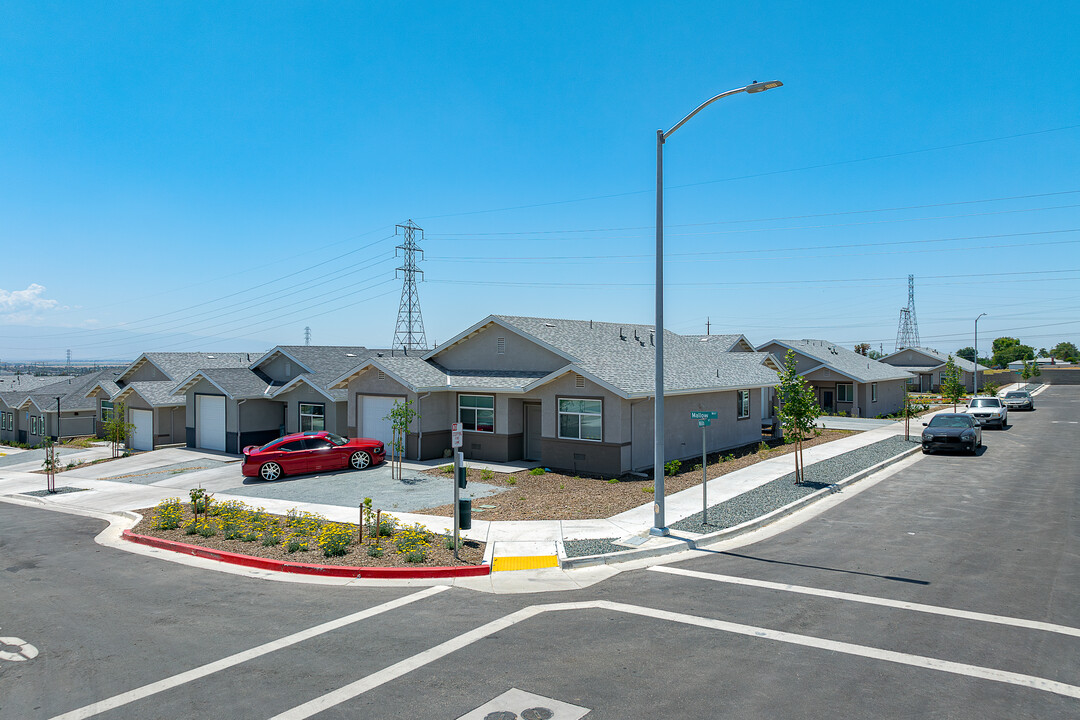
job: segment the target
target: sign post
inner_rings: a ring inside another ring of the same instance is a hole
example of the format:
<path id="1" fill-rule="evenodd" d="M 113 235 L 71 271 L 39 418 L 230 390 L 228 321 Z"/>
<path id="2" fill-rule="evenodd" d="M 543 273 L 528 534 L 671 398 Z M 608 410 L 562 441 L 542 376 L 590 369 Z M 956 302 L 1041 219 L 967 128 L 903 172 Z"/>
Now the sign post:
<path id="1" fill-rule="evenodd" d="M 707 477 L 706 429 L 711 423 L 711 419 L 716 419 L 719 414 L 715 411 L 691 411 L 690 415 L 692 419 L 696 419 L 702 431 L 702 482 L 703 514 L 702 525 L 708 525 Z"/>
<path id="2" fill-rule="evenodd" d="M 463 461 L 463 455 L 458 449 L 463 445 L 463 431 L 461 423 L 452 423 L 451 432 L 451 444 L 453 449 L 454 459 L 453 486 L 454 490 L 453 511 L 453 550 L 455 559 L 460 560 L 459 551 L 460 508 L 459 504 L 460 488 L 459 478 Z"/>

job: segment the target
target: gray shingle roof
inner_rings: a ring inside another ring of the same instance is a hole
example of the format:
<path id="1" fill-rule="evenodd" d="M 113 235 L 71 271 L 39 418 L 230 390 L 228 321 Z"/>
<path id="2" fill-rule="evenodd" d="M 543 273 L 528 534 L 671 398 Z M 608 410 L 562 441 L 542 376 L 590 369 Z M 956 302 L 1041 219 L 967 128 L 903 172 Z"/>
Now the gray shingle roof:
<path id="1" fill-rule="evenodd" d="M 179 382 L 198 370 L 206 368 L 235 368 L 246 367 L 259 356 L 249 353 L 177 352 L 147 352 L 142 355 L 175 382 Z"/>
<path id="2" fill-rule="evenodd" d="M 551 373 L 539 371 L 504 371 L 482 370 L 453 370 L 446 373 L 448 383 L 451 387 L 460 388 L 484 388 L 496 390 L 522 390 L 528 385 L 536 380 L 546 376 Z"/>
<path id="3" fill-rule="evenodd" d="M 697 340 L 699 342 L 713 344 L 724 349 L 726 351 L 731 351 L 741 339 L 745 339 L 742 334 L 712 334 L 708 335 L 684 335 L 683 337 Z"/>
<path id="4" fill-rule="evenodd" d="M 777 340 L 765 343 L 761 348 L 778 342 L 805 356 L 813 358 L 828 367 L 852 378 L 858 382 L 871 382 L 898 379 L 907 379 L 909 374 L 894 366 L 874 360 L 848 349 L 825 340 L 810 339 L 794 340 Z M 786 351 L 776 353 L 781 362 Z"/>
<path id="5" fill-rule="evenodd" d="M 423 360 L 418 356 L 404 356 L 397 354 L 391 356 L 384 354 L 383 356 L 370 359 L 375 362 L 406 382 L 416 388 L 447 387 L 447 376 L 445 370 L 440 366 L 433 362 Z"/>
<path id="6" fill-rule="evenodd" d="M 33 392 L 22 394 L 22 398 L 30 397 L 36 405 L 46 411 L 55 410 L 56 397 L 61 396 L 61 411 L 73 411 L 96 410 L 98 406 L 96 399 L 85 397 L 86 393 L 97 383 L 103 380 L 112 381 L 119 375 L 113 370 L 102 370 L 97 372 L 71 378 L 37 388 Z"/>
<path id="7" fill-rule="evenodd" d="M 75 376 L 36 376 L 24 374 L 18 375 L 11 374 L 9 375 L 0 375 L 0 392 L 22 392 L 27 393 L 39 387 L 65 381 Z"/>
<path id="8" fill-rule="evenodd" d="M 153 407 L 184 405 L 186 401 L 185 395 L 172 394 L 177 384 L 171 381 L 140 381 L 131 383 L 117 393 L 118 395 L 130 388 L 137 393 Z"/>
<path id="9" fill-rule="evenodd" d="M 392 351 L 367 348 L 362 346 L 278 346 L 273 349 L 283 351 L 300 363 L 309 368 L 313 372 L 305 372 L 300 376 L 307 382 L 325 392 L 336 401 L 346 401 L 347 394 L 344 389 L 332 390 L 329 386 L 344 373 L 363 364 L 369 359 L 379 353 L 389 355 Z M 272 350 L 268 355 L 274 354 Z"/>
<path id="10" fill-rule="evenodd" d="M 270 384 L 267 378 L 259 373 L 244 366 L 243 368 L 205 368 L 197 371 L 186 378 L 181 383 L 173 385 L 172 392 L 177 393 L 184 393 L 201 378 L 208 380 L 234 399 L 258 398 L 269 397 L 266 392 Z"/>
<path id="11" fill-rule="evenodd" d="M 909 348 L 905 348 L 882 359 L 886 364 L 890 364 L 889 359 L 890 357 L 906 350 L 911 350 L 925 355 L 939 361 L 940 364 L 945 364 L 948 360 L 948 354 L 942 353 L 936 350 L 922 347 L 913 347 Z M 976 364 L 953 354 L 953 361 L 960 369 L 966 372 L 974 372 Z M 990 369 L 979 364 L 978 368 L 980 372 Z M 928 368 L 923 366 L 922 371 L 925 372 Z"/>

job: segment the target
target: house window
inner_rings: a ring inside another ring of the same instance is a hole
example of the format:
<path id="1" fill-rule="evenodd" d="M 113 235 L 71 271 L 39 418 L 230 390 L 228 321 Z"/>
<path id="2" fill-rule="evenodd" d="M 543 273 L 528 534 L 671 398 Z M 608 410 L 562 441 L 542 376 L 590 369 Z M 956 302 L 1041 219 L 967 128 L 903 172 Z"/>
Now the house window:
<path id="1" fill-rule="evenodd" d="M 750 390 L 739 390 L 737 393 L 737 417 L 741 419 L 750 417 Z"/>
<path id="2" fill-rule="evenodd" d="M 101 422 L 106 422 L 110 420 L 112 416 L 114 405 L 112 401 L 101 401 Z"/>
<path id="3" fill-rule="evenodd" d="M 497 337 L 497 354 L 505 354 L 505 337 Z"/>
<path id="4" fill-rule="evenodd" d="M 912 377 L 907 378 L 906 383 L 910 385 L 914 385 L 916 384 L 918 379 L 916 377 L 912 376 Z"/>
<path id="5" fill-rule="evenodd" d="M 30 435 L 38 435 L 40 434 L 38 422 L 39 422 L 39 418 L 36 416 L 30 416 Z"/>
<path id="6" fill-rule="evenodd" d="M 458 419 L 464 430 L 494 433 L 494 396 L 466 395 L 459 395 Z"/>
<path id="7" fill-rule="evenodd" d="M 325 407 L 323 404 L 319 404 L 299 403 L 299 431 L 301 432 L 325 430 L 325 419 L 324 415 Z"/>
<path id="8" fill-rule="evenodd" d="M 7 413 L 0 413 L 0 430 L 12 430 L 11 414 Z"/>
<path id="9" fill-rule="evenodd" d="M 594 400 L 567 398 L 560 398 L 558 402 L 559 438 L 595 441 L 602 441 L 602 400 Z"/>
<path id="10" fill-rule="evenodd" d="M 877 383 L 871 383 L 871 401 L 874 402 L 878 401 Z"/>
<path id="11" fill-rule="evenodd" d="M 853 402 L 853 385 L 850 383 L 839 383 L 836 385 L 837 395 L 837 402 Z"/>

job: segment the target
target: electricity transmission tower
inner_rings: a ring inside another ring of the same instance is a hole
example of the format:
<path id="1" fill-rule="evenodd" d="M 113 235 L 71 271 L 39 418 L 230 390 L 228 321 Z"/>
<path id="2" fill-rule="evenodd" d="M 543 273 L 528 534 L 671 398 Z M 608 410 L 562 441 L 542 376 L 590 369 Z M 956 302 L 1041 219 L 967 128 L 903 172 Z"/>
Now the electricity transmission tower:
<path id="1" fill-rule="evenodd" d="M 409 350 L 427 349 L 426 337 L 420 307 L 416 281 L 418 273 L 423 279 L 423 272 L 416 267 L 416 254 L 420 252 L 422 260 L 423 252 L 416 241 L 416 230 L 423 240 L 423 231 L 410 220 L 405 225 L 396 225 L 396 233 L 399 229 L 404 238 L 402 244 L 396 246 L 395 257 L 400 249 L 403 254 L 403 265 L 395 271 L 403 273 L 404 280 L 392 347 L 399 347 Z"/>
<path id="2" fill-rule="evenodd" d="M 911 347 L 920 347 L 921 343 L 918 330 L 914 299 L 914 274 L 908 274 L 908 306 L 901 309 L 896 340 L 895 350 Z"/>
<path id="3" fill-rule="evenodd" d="M 311 335 L 311 330 L 309 326 L 306 326 L 304 330 L 305 345 L 308 346 L 310 345 Z"/>

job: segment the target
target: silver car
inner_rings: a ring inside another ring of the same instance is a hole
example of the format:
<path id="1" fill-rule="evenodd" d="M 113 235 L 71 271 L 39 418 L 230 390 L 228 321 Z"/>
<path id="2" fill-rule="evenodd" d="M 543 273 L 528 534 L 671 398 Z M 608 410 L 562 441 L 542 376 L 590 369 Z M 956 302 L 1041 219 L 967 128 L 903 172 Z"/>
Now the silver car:
<path id="1" fill-rule="evenodd" d="M 1017 409 L 1034 410 L 1033 398 L 1029 391 L 1008 391 L 1002 399 L 1007 409 Z"/>

